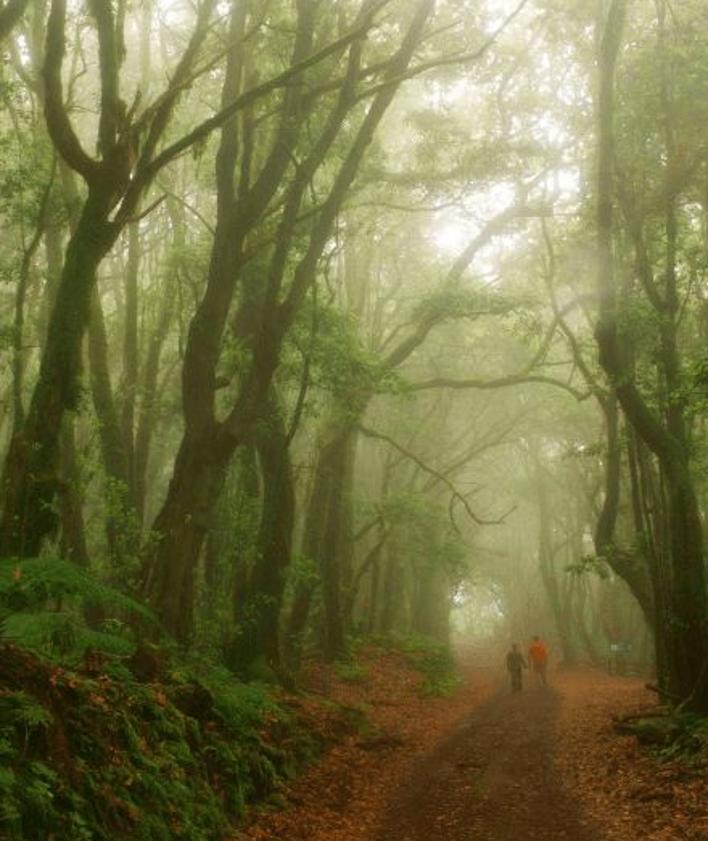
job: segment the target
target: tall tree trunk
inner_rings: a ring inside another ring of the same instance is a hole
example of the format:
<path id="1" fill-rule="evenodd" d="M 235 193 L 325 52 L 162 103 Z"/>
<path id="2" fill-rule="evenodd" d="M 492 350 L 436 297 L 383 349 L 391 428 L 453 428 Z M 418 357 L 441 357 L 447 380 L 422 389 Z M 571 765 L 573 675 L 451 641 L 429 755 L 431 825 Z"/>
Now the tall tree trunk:
<path id="1" fill-rule="evenodd" d="M 588 627 L 586 613 L 588 590 L 588 583 L 587 579 L 583 577 L 578 580 L 576 584 L 575 614 L 578 631 L 583 647 L 590 660 L 593 665 L 600 665 L 602 660 L 594 638 Z"/>
<path id="2" fill-rule="evenodd" d="M 154 554 L 144 569 L 143 590 L 156 610 L 165 628 L 184 643 L 188 643 L 193 635 L 194 575 L 214 506 L 221 490 L 228 459 L 214 444 L 217 435 L 207 433 L 202 437 L 184 437 L 178 453 L 166 500 L 153 525 L 153 532 L 160 537 L 155 543 Z"/>
<path id="3" fill-rule="evenodd" d="M 99 427 L 98 434 L 105 473 L 104 495 L 106 502 L 106 532 L 109 552 L 113 565 L 117 567 L 125 556 L 136 551 L 139 536 L 135 520 L 135 508 L 130 497 L 129 461 L 125 441 L 113 392 L 109 362 L 109 347 L 102 307 L 98 294 L 98 290 L 94 290 L 91 303 L 91 317 L 88 333 L 89 360 L 91 393 Z"/>
<path id="4" fill-rule="evenodd" d="M 57 295 L 49 325 L 46 345 L 42 357 L 38 379 L 23 428 L 12 436 L 3 472 L 2 485 L 4 507 L 0 527 L 0 556 L 36 556 L 44 538 L 55 533 L 58 522 L 52 503 L 59 488 L 58 475 L 59 438 L 64 412 L 76 408 L 79 397 L 79 379 L 82 340 L 87 327 L 98 265 L 114 241 L 115 233 L 107 222 L 108 202 L 103 192 L 90 191 L 76 230 L 69 241 Z"/>
<path id="5" fill-rule="evenodd" d="M 279 405 L 273 397 L 268 412 L 256 431 L 255 442 L 263 484 L 262 509 L 254 563 L 249 575 L 246 587 L 241 593 L 236 607 L 239 630 L 230 652 L 230 659 L 233 664 L 245 669 L 262 655 L 279 674 L 281 661 L 279 638 L 279 627 L 286 572 L 291 559 L 295 504 L 294 485 L 289 453 L 289 442 Z"/>
<path id="6" fill-rule="evenodd" d="M 64 418 L 61 436 L 60 466 L 61 492 L 59 500 L 61 532 L 60 537 L 60 549 L 61 557 L 72 561 L 83 567 L 89 567 L 89 558 L 85 535 L 81 490 L 82 484 L 76 456 L 74 418 L 71 414 Z"/>
<path id="7" fill-rule="evenodd" d="M 562 654 L 562 663 L 566 666 L 574 666 L 577 660 L 574 636 L 568 604 L 558 580 L 554 560 L 556 553 L 552 544 L 551 511 L 546 484 L 539 467 L 536 484 L 539 520 L 538 552 L 540 573 L 559 635 Z"/>
<path id="8" fill-rule="evenodd" d="M 412 607 L 411 620 L 411 629 L 414 633 L 423 635 L 444 644 L 449 643 L 450 589 L 450 583 L 442 565 L 434 560 L 423 559 L 423 563 L 416 568 L 416 583 Z"/>
<path id="9" fill-rule="evenodd" d="M 613 215 L 613 172 L 614 150 L 613 127 L 615 69 L 622 36 L 625 8 L 625 0 L 613 0 L 603 32 L 600 57 L 600 90 L 598 104 L 598 180 L 597 203 L 598 257 L 598 286 L 600 301 L 600 317 L 596 331 L 601 365 L 611 378 L 625 416 L 659 461 L 667 488 L 671 557 L 671 622 L 667 631 L 667 650 L 672 692 L 688 700 L 695 711 L 708 712 L 708 632 L 706 626 L 706 591 L 703 546 L 703 531 L 691 472 L 680 391 L 676 389 L 680 376 L 676 339 L 678 308 L 675 278 L 676 222 L 673 193 L 667 188 L 666 232 L 667 236 L 667 265 L 663 300 L 656 296 L 652 278 L 644 278 L 644 285 L 661 320 L 661 341 L 660 360 L 670 397 L 665 424 L 658 418 L 643 398 L 626 366 L 618 324 L 612 243 L 614 227 Z M 635 227 L 633 231 L 640 270 L 643 256 Z"/>
<path id="10" fill-rule="evenodd" d="M 137 488 L 135 464 L 135 425 L 139 362 L 138 325 L 140 250 L 139 227 L 136 221 L 128 226 L 128 255 L 125 276 L 125 321 L 123 351 L 123 368 L 121 420 L 129 493 L 129 497 L 137 508 Z"/>
<path id="11" fill-rule="evenodd" d="M 615 540 L 616 525 L 619 512 L 622 468 L 622 449 L 620 437 L 620 414 L 616 394 L 612 391 L 601 402 L 605 423 L 607 446 L 605 460 L 605 477 L 603 506 L 595 528 L 594 539 L 596 553 L 605 560 L 614 572 L 623 579 L 637 600 L 648 623 L 651 627 L 654 623 L 654 588 L 650 573 L 649 560 L 641 550 L 628 550 L 618 546 Z"/>
<path id="12" fill-rule="evenodd" d="M 338 436 L 324 448 L 321 454 L 320 468 L 328 488 L 323 516 L 322 533 L 314 557 L 318 564 L 321 576 L 324 613 L 324 631 L 325 655 L 330 661 L 345 653 L 345 621 L 343 600 L 344 560 L 347 555 L 351 558 L 351 533 L 347 534 L 347 512 L 351 490 L 354 453 L 357 435 L 355 429 L 349 429 L 344 436 Z"/>
<path id="13" fill-rule="evenodd" d="M 343 569 L 342 558 L 351 553 L 351 538 L 347 510 L 350 503 L 354 456 L 357 436 L 356 429 L 350 422 L 341 424 L 335 419 L 329 423 L 318 452 L 312 489 L 307 508 L 302 546 L 302 553 L 314 562 L 319 572 L 322 590 L 324 627 L 323 634 L 326 657 L 333 659 L 344 653 L 345 631 L 346 595 L 343 591 Z M 289 646 L 296 646 L 306 627 L 311 600 L 312 580 L 298 586 L 287 627 Z"/>
<path id="14" fill-rule="evenodd" d="M 162 296 L 156 322 L 149 336 L 141 381 L 141 393 L 135 437 L 133 467 L 134 494 L 137 518 L 140 525 L 144 524 L 148 497 L 148 467 L 154 434 L 159 414 L 159 398 L 158 379 L 163 348 L 168 337 L 175 310 L 174 294 L 166 283 Z"/>
<path id="15" fill-rule="evenodd" d="M 60 539 L 59 546 L 62 557 L 73 561 L 81 566 L 88 567 L 89 557 L 86 539 L 83 505 L 82 479 L 77 458 L 75 436 L 76 417 L 73 413 L 65 414 L 62 425 L 60 445 L 59 470 L 61 489 L 59 504 L 60 530 Z M 44 239 L 47 270 L 47 281 L 40 314 L 39 325 L 41 346 L 45 344 L 49 319 L 55 300 L 62 269 L 62 227 L 55 222 L 50 221 L 46 228 Z"/>
<path id="16" fill-rule="evenodd" d="M 662 536 L 664 532 L 663 523 L 665 519 L 662 503 L 655 494 L 656 483 L 650 474 L 654 472 L 644 443 L 639 441 L 632 429 L 627 429 L 627 444 L 633 515 L 638 542 L 648 562 L 652 594 L 651 615 L 647 623 L 653 635 L 655 656 L 659 685 L 667 689 L 672 682 L 669 678 L 670 663 L 667 646 L 667 631 L 670 620 L 669 597 L 669 584 L 667 576 L 667 541 Z"/>

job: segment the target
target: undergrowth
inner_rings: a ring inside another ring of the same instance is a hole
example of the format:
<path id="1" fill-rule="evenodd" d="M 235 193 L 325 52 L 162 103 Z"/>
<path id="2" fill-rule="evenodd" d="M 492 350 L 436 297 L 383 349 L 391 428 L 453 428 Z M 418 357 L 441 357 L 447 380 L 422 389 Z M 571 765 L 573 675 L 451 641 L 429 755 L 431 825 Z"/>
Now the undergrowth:
<path id="1" fill-rule="evenodd" d="M 263 686 L 245 685 L 218 671 L 202 683 L 183 672 L 173 672 L 160 683 L 140 684 L 121 663 L 110 663 L 98 678 L 56 666 L 12 645 L 0 651 L 3 688 L 0 692 L 0 836 L 11 841 L 107 841 L 118 838 L 139 841 L 215 841 L 225 835 L 231 822 L 243 815 L 247 802 L 265 799 L 304 762 L 314 756 L 320 747 L 288 711 L 274 701 Z"/>
<path id="2" fill-rule="evenodd" d="M 691 712 L 676 710 L 668 710 L 664 713 L 646 716 L 634 715 L 615 721 L 615 729 L 620 733 L 633 735 L 641 745 L 651 750 L 661 762 L 670 762 L 677 760 L 690 764 L 697 764 L 703 767 L 708 757 L 708 719 Z"/>
<path id="3" fill-rule="evenodd" d="M 426 697 L 449 696 L 460 684 L 460 679 L 457 673 L 453 657 L 449 646 L 422 635 L 406 634 L 387 634 L 360 638 L 354 644 L 353 650 L 365 645 L 372 644 L 403 654 L 414 669 L 422 674 L 423 680 L 420 691 Z"/>
<path id="4" fill-rule="evenodd" d="M 279 782 L 290 777 L 321 750 L 321 742 L 286 705 L 275 700 L 271 686 L 241 683 L 228 670 L 184 661 L 164 647 L 156 649 L 154 674 L 142 675 L 132 660 L 139 648 L 142 630 L 154 622 L 148 610 L 118 591 L 96 583 L 85 570 L 58 560 L 0 561 L 0 840 L 16 841 L 218 841 L 243 814 L 246 804 L 273 797 Z"/>

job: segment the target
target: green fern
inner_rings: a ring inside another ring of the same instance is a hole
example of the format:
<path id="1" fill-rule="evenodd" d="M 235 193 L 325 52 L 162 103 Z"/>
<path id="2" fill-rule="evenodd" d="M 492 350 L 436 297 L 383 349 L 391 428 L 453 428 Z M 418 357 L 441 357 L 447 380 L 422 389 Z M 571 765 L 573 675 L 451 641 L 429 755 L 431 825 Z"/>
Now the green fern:
<path id="1" fill-rule="evenodd" d="M 51 721 L 51 717 L 47 710 L 37 701 L 24 691 L 0 693 L 0 721 L 2 721 L 2 732 L 15 725 L 20 725 L 28 729 L 33 729 L 40 726 L 47 726 Z"/>
<path id="2" fill-rule="evenodd" d="M 105 611 L 126 617 L 145 626 L 154 625 L 156 620 L 151 612 L 143 605 L 116 589 L 105 585 L 96 580 L 90 571 L 59 559 L 36 558 L 20 560 L 12 559 L 0 559 L 0 640 L 11 640 L 29 647 L 64 657 L 72 651 L 91 647 L 116 653 L 129 653 L 132 645 L 123 633 L 130 630 L 119 620 L 109 620 L 104 629 L 89 629 L 84 622 L 82 608 L 86 605 L 99 606 Z"/>

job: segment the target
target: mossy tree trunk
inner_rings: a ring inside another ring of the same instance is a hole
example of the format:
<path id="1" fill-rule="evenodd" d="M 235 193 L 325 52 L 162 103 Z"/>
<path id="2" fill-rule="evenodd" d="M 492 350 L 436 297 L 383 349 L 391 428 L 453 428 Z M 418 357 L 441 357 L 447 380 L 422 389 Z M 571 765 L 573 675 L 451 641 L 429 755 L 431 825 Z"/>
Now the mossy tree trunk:
<path id="1" fill-rule="evenodd" d="M 111 198 L 103 190 L 90 193 L 75 232 L 70 239 L 49 326 L 38 378 L 24 424 L 12 438 L 6 460 L 3 477 L 4 505 L 0 529 L 0 555 L 34 556 L 38 553 L 44 538 L 55 533 L 58 525 L 54 504 L 55 496 L 60 487 L 58 477 L 59 439 L 64 413 L 77 407 L 80 394 L 81 346 L 89 322 L 91 297 L 94 289 L 97 267 L 115 239 L 115 231 L 106 221 Z"/>
<path id="2" fill-rule="evenodd" d="M 599 321 L 596 330 L 600 362 L 614 386 L 625 416 L 659 462 L 666 488 L 671 577 L 668 596 L 671 607 L 671 620 L 665 632 L 669 690 L 687 700 L 695 711 L 708 713 L 708 629 L 706 625 L 706 591 L 703 531 L 690 462 L 690 449 L 686 429 L 677 338 L 680 309 L 676 283 L 677 195 L 673 185 L 666 183 L 664 217 L 666 257 L 662 291 L 656 283 L 643 245 L 641 221 L 625 206 L 643 290 L 660 319 L 660 346 L 658 360 L 665 381 L 668 398 L 663 418 L 659 416 L 646 401 L 627 367 L 618 320 L 612 244 L 614 231 L 613 195 L 615 154 L 613 131 L 615 70 L 621 42 L 625 12 L 625 0 L 613 0 L 602 30 L 599 67 L 600 87 L 598 106 L 598 181 L 597 200 Z M 664 110 L 666 152 L 670 165 L 675 153 L 669 109 Z"/>
<path id="3" fill-rule="evenodd" d="M 70 119 L 63 95 L 62 70 L 66 48 L 67 0 L 52 0 L 46 27 L 46 44 L 41 90 L 46 122 L 52 143 L 67 165 L 82 177 L 88 191 L 66 249 L 64 264 L 50 316 L 37 380 L 23 427 L 12 436 L 2 476 L 3 510 L 0 522 L 0 555 L 37 555 L 44 539 L 57 531 L 58 519 L 55 503 L 60 486 L 58 471 L 60 433 L 65 412 L 75 409 L 79 403 L 82 342 L 88 326 L 98 267 L 133 214 L 143 193 L 148 189 L 158 171 L 196 139 L 190 137 L 155 155 L 185 81 L 191 76 L 200 45 L 206 34 L 215 0 L 205 0 L 199 7 L 193 34 L 173 72 L 169 85 L 143 126 L 144 138 L 141 149 L 139 128 L 128 121 L 128 109 L 120 97 L 120 69 L 124 56 L 123 15 L 116 15 L 111 4 L 90 0 L 88 17 L 96 33 L 100 73 L 100 98 L 96 139 L 98 158 L 91 157 L 84 149 Z M 214 128 L 213 120 L 203 125 L 205 135 Z"/>

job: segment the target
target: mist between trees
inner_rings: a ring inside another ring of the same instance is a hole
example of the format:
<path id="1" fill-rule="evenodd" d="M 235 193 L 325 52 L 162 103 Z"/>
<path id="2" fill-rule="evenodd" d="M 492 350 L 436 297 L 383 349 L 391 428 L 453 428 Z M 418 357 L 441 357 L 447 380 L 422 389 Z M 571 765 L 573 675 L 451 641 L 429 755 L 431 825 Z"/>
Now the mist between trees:
<path id="1" fill-rule="evenodd" d="M 499 642 L 541 631 L 563 662 L 604 662 L 608 650 L 623 650 L 640 670 L 655 662 L 665 696 L 708 712 L 708 642 L 705 577 L 708 194 L 708 28 L 701 0 L 647 4 L 577 0 L 276 0 L 8 1 L 0 11 L 3 56 L 0 134 L 2 313 L 2 557 L 11 558 L 63 558 L 151 609 L 166 635 L 245 676 L 266 671 L 289 683 L 307 651 L 341 658 L 354 634 L 417 633 L 447 642 L 451 627 Z"/>

